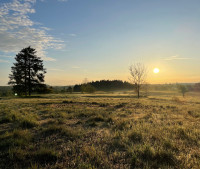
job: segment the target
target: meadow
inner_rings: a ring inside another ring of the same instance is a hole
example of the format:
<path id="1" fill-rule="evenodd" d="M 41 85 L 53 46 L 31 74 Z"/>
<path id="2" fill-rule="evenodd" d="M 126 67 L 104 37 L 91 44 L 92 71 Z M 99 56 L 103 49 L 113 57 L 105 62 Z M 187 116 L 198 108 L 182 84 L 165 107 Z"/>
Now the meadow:
<path id="1" fill-rule="evenodd" d="M 53 94 L 34 96 L 29 98 L 11 97 L 3 97 L 0 101 L 0 168 L 9 169 L 13 168 L 17 169 L 26 168 L 32 169 L 43 168 L 54 168 L 52 169 L 73 168 L 83 169 L 104 168 L 108 169 L 115 168 L 160 168 L 164 169 L 173 168 L 199 168 L 200 164 L 200 93 L 187 93 L 185 98 L 175 92 L 166 92 L 151 92 L 148 97 L 143 97 L 139 99 L 132 93 L 123 92 L 115 93 L 73 94 Z"/>

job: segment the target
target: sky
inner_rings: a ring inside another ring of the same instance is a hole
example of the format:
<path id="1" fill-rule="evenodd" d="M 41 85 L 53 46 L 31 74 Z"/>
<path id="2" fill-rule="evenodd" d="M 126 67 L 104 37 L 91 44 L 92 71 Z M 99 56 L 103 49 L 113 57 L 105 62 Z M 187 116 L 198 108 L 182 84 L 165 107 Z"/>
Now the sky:
<path id="1" fill-rule="evenodd" d="M 130 76 L 129 69 L 130 65 L 137 63 L 142 63 L 147 67 L 148 73 L 147 79 L 148 83 L 191 83 L 200 82 L 200 18 L 200 0 L 96 0 L 0 0 L 0 85 L 7 85 L 9 80 L 8 77 L 11 72 L 11 67 L 15 61 L 14 57 L 21 49 L 30 46 L 36 49 L 37 55 L 44 60 L 44 66 L 47 70 L 45 77 L 45 82 L 50 85 L 72 85 L 82 83 L 85 78 L 91 81 L 106 79 L 112 80 L 117 79 L 128 81 Z M 159 68 L 160 72 L 156 74 L 152 72 L 154 68 Z"/>

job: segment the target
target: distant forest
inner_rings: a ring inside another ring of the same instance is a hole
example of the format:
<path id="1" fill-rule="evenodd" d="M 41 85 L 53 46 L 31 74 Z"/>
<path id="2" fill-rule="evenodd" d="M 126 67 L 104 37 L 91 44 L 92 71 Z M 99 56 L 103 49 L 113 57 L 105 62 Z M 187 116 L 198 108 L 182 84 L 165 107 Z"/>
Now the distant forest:
<path id="1" fill-rule="evenodd" d="M 111 91 L 134 91 L 134 85 L 128 82 L 119 80 L 102 80 L 98 81 L 94 81 L 82 84 L 77 84 L 73 86 L 48 86 L 47 84 L 47 90 L 39 92 L 37 93 L 56 93 L 54 94 L 61 93 L 69 93 L 78 92 L 93 93 L 97 91 L 103 91 L 107 92 Z M 175 83 L 171 84 L 149 84 L 145 87 L 147 87 L 149 91 L 177 91 L 177 84 Z M 12 86 L 0 86 L 0 97 L 6 96 L 10 96 L 14 94 L 12 90 Z M 191 91 L 200 92 L 200 83 L 181 83 L 187 87 L 188 91 Z"/>
<path id="2" fill-rule="evenodd" d="M 100 80 L 102 81 L 97 81 L 93 82 L 93 81 L 88 83 L 76 85 L 73 88 L 73 92 L 81 92 L 83 89 L 83 87 L 88 85 L 91 87 L 95 87 L 93 88 L 97 91 L 107 91 L 105 92 L 112 91 L 121 91 L 130 90 L 134 90 L 135 87 L 136 86 L 126 81 L 116 80 Z M 155 91 L 176 91 L 177 89 L 178 83 L 173 83 L 171 84 L 147 84 L 144 86 L 143 87 L 144 90 Z M 200 83 L 181 83 L 181 84 L 186 86 L 189 92 L 190 91 L 200 92 Z M 147 89 L 144 89 L 145 88 Z"/>
<path id="3" fill-rule="evenodd" d="M 134 85 L 128 82 L 124 81 L 124 82 L 120 80 L 103 80 L 99 81 L 95 81 L 94 83 L 94 81 L 86 83 L 87 84 L 82 84 L 76 85 L 73 87 L 73 91 L 76 92 L 81 92 L 84 85 L 85 86 L 87 87 L 87 85 L 94 88 L 97 91 L 108 91 L 125 90 L 132 90 L 134 89 Z"/>

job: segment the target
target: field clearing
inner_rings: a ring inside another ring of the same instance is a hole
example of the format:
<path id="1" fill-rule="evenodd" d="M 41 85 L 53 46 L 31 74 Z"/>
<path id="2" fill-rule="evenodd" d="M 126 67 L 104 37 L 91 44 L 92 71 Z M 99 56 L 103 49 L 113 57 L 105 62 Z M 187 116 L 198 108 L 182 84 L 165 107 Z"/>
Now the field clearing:
<path id="1" fill-rule="evenodd" d="M 127 92 L 86 94 L 53 94 L 36 96 L 31 98 L 2 98 L 0 101 L 0 168 L 78 168 L 82 169 L 91 168 L 187 168 L 199 168 L 200 164 L 200 93 L 187 93 L 185 99 L 178 94 L 173 92 L 151 92 L 148 97 L 138 99 L 133 95 Z"/>

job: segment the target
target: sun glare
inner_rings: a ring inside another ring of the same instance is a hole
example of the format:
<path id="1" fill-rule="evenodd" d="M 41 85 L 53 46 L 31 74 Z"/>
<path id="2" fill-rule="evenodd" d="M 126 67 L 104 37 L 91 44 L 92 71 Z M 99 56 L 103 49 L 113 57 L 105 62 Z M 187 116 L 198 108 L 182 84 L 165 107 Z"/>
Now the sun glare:
<path id="1" fill-rule="evenodd" d="M 160 72 L 161 71 L 157 68 L 154 68 L 153 72 L 156 74 Z"/>

